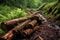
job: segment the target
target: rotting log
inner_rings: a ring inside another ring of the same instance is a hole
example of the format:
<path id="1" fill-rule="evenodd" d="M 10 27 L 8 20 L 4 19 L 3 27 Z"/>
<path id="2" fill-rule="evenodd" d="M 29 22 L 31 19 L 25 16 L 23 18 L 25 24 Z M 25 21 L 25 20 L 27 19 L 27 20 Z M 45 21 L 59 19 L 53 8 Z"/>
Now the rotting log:
<path id="1" fill-rule="evenodd" d="M 56 38 L 57 39 L 56 30 L 53 27 L 52 28 L 48 26 L 48 24 L 46 23 L 47 22 L 46 19 L 41 14 L 40 17 L 42 18 L 44 22 L 43 23 L 45 23 L 45 25 L 42 24 L 42 26 L 39 28 L 39 26 L 36 26 L 38 22 L 39 23 L 39 22 L 36 21 L 39 20 L 39 18 L 37 18 L 37 16 L 30 17 L 30 20 L 27 21 L 26 22 L 24 22 L 18 25 L 19 25 L 14 28 L 8 32 L 6 35 L 2 36 L 2 38 L 0 38 L 0 40 L 11 40 L 14 37 L 15 33 L 20 33 L 21 29 L 23 29 L 24 27 L 26 27 L 27 24 L 28 24 L 28 28 L 23 30 L 23 31 L 21 32 L 23 36 L 25 36 L 25 37 L 28 36 L 32 34 L 32 36 L 31 37 L 33 38 L 31 40 L 34 39 L 34 40 L 38 40 L 39 39 L 39 40 L 55 40 L 54 38 Z M 60 31 L 59 30 L 57 34 L 60 35 Z M 30 28 L 31 26 L 29 27 L 29 25 L 32 25 L 32 28 Z M 35 36 L 38 36 L 37 38 Z M 38 29 L 39 31 L 37 31 Z M 35 17 L 36 17 L 36 20 Z M 36 34 L 36 35 L 33 35 Z M 32 21 L 32 20 L 34 20 Z M 40 36 L 40 35 L 42 35 Z M 39 17 L 39 16 L 38 16 Z M 32 18 L 32 19 L 31 19 Z M 38 33 L 38 34 L 37 34 Z M 19 35 L 20 36 L 20 35 Z M 34 36 L 34 37 L 33 37 Z M 60 36 L 59 36 L 60 37 Z M 47 38 L 48 37 L 48 38 Z M 34 39 L 35 38 L 35 39 Z"/>
<path id="2" fill-rule="evenodd" d="M 24 21 L 29 19 L 33 20 L 34 19 L 38 19 L 40 17 L 36 16 L 34 15 L 36 14 L 31 14 L 31 15 L 24 17 L 19 18 L 11 20 L 4 22 L 1 23 L 1 28 L 4 30 L 8 30 L 8 31 L 12 29 L 13 28 L 15 28 L 13 27 L 18 25 L 18 23 L 24 22 Z"/>
<path id="3" fill-rule="evenodd" d="M 30 35 L 34 32 L 40 29 L 38 28 L 41 26 L 35 26 L 34 29 L 27 29 L 23 31 L 22 30 L 22 35 L 26 37 Z"/>
<path id="4" fill-rule="evenodd" d="M 37 20 L 32 20 L 31 22 L 27 23 L 26 27 L 23 29 L 29 29 L 27 28 L 33 29 L 36 24 L 37 24 Z"/>
<path id="5" fill-rule="evenodd" d="M 11 30 L 3 36 L 0 38 L 0 40 L 4 39 L 7 40 L 11 40 L 14 34 L 13 32 L 15 32 L 13 31 L 17 32 L 24 28 L 25 24 L 26 26 L 27 24 L 28 23 L 32 20 L 26 20 L 26 21 L 20 24 Z"/>

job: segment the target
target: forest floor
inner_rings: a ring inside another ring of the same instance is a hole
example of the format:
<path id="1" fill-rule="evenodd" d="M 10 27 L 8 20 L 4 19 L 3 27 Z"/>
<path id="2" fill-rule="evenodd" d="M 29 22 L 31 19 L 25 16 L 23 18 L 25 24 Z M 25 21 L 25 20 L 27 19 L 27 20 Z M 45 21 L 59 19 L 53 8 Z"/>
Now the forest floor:
<path id="1" fill-rule="evenodd" d="M 52 23 L 48 22 L 46 18 L 43 16 L 41 11 L 30 11 L 29 14 L 31 15 L 28 16 L 16 19 L 15 19 L 1 23 L 2 27 L 2 29 L 7 31 L 5 35 L 4 33 L 4 35 L 0 37 L 0 40 L 59 40 L 60 36 L 60 27 L 56 25 L 55 25 Z"/>

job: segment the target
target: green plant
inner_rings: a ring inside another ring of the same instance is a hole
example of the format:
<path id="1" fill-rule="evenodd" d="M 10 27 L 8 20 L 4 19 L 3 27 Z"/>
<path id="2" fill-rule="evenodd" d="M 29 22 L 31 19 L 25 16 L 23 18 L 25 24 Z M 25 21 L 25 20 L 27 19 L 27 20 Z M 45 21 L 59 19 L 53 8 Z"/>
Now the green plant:
<path id="1" fill-rule="evenodd" d="M 1 28 L 0 31 L 0 35 L 4 34 L 5 33 Z"/>
<path id="2" fill-rule="evenodd" d="M 4 5 L 0 5 L 1 9 L 0 7 L 0 22 L 1 22 L 13 19 L 25 16 L 28 14 L 24 12 L 25 11 L 19 8 L 16 8 L 15 6 L 15 8 L 7 6 L 8 5 L 2 6 Z"/>

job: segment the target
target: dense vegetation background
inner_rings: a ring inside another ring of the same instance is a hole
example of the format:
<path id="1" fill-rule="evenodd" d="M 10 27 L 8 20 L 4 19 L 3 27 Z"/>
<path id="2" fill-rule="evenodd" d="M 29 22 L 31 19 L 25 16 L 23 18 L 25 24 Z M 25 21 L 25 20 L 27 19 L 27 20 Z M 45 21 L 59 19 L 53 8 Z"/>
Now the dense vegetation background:
<path id="1" fill-rule="evenodd" d="M 0 23 L 5 21 L 17 18 L 24 16 L 26 16 L 28 14 L 24 11 L 29 10 L 41 10 L 43 14 L 44 15 L 45 15 L 48 21 L 54 22 L 58 25 L 60 26 L 60 20 L 59 22 L 60 18 L 60 1 L 58 0 L 0 0 Z M 0 34 L 5 33 L 0 27 Z"/>

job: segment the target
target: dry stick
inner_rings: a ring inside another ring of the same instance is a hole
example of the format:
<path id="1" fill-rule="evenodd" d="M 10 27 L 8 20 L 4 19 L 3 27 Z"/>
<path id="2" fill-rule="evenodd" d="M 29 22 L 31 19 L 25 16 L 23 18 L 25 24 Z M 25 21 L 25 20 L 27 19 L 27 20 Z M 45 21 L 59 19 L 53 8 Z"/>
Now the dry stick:
<path id="1" fill-rule="evenodd" d="M 10 39 L 12 38 L 14 34 L 13 35 L 13 31 L 18 31 L 19 30 L 20 31 L 23 27 L 24 29 L 25 24 L 26 26 L 27 24 L 28 23 L 32 20 L 28 20 L 26 21 L 21 24 L 20 24 L 11 30 L 1 38 L 8 40 L 12 40 Z"/>

